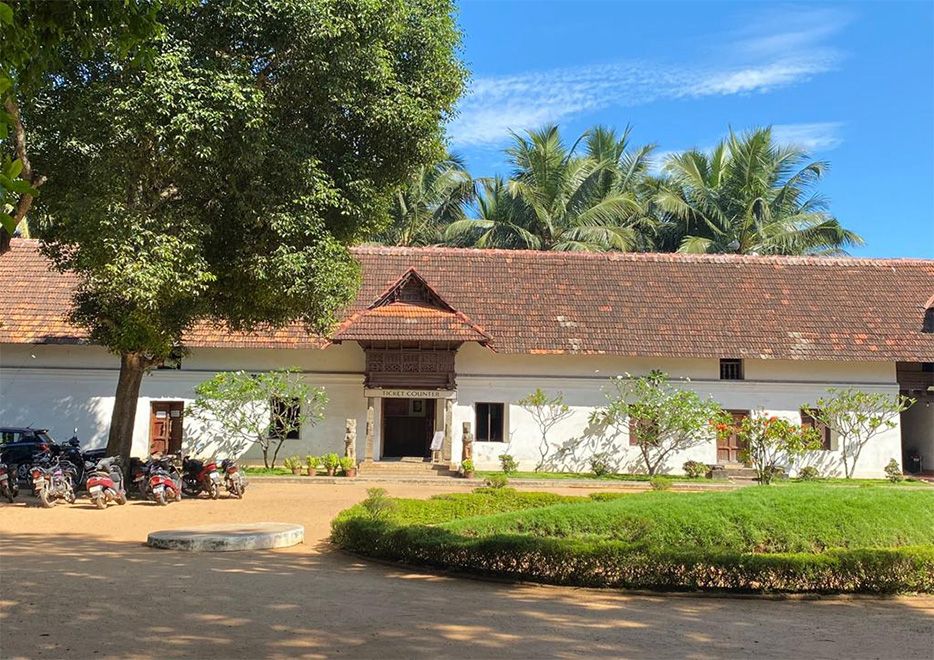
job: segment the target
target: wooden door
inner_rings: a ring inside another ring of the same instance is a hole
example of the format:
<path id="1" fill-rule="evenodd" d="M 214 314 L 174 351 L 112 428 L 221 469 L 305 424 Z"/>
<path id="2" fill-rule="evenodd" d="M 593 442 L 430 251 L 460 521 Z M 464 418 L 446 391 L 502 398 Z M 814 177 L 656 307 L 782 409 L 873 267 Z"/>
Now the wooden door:
<path id="1" fill-rule="evenodd" d="M 745 444 L 740 441 L 738 434 L 733 433 L 725 437 L 718 435 L 717 444 L 717 459 L 718 463 L 730 464 L 741 463 L 740 453 L 745 449 Z M 749 416 L 749 411 L 735 410 L 728 410 L 732 417 L 732 422 L 733 426 L 739 426 L 745 418 Z"/>
<path id="2" fill-rule="evenodd" d="M 183 418 L 184 402 L 178 401 L 151 402 L 150 433 L 150 440 L 149 453 L 174 453 L 181 450 L 183 435 Z"/>
<path id="3" fill-rule="evenodd" d="M 383 398 L 383 439 L 382 458 L 430 457 L 430 444 L 433 433 L 435 412 L 435 401 L 431 399 L 407 399 Z"/>

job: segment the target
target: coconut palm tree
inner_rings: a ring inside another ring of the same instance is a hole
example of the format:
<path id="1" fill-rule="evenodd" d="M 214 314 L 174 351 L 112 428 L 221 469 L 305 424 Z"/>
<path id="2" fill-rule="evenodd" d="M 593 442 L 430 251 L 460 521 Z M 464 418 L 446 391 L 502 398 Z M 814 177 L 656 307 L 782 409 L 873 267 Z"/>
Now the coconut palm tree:
<path id="1" fill-rule="evenodd" d="M 419 168 L 405 187 L 397 192 L 390 212 L 392 223 L 374 239 L 385 245 L 414 246 L 439 244 L 444 226 L 464 217 L 465 209 L 475 198 L 476 185 L 468 173 L 462 158 L 455 154 L 449 154 L 445 159 L 433 165 Z"/>
<path id="2" fill-rule="evenodd" d="M 593 136 L 587 132 L 569 148 L 564 144 L 556 125 L 522 135 L 513 134 L 514 144 L 505 152 L 514 171 L 508 181 L 497 179 L 484 185 L 478 201 L 478 217 L 455 221 L 445 229 L 445 241 L 456 244 L 514 249 L 563 250 L 629 250 L 639 242 L 633 220 L 643 216 L 643 209 L 634 192 L 620 185 L 625 178 L 610 171 L 619 163 L 626 162 L 621 155 L 576 153 L 583 139 Z M 600 148 L 609 148 L 610 137 L 601 133 Z"/>
<path id="3" fill-rule="evenodd" d="M 860 236 L 844 228 L 827 211 L 827 200 L 813 190 L 828 168 L 827 162 L 809 160 L 807 154 L 798 147 L 773 143 L 771 128 L 766 126 L 738 135 L 732 132 L 710 152 L 694 150 L 670 156 L 666 161 L 654 202 L 664 217 L 658 248 L 664 251 L 675 249 L 681 252 L 763 254 L 840 254 L 846 247 L 863 244 Z"/>

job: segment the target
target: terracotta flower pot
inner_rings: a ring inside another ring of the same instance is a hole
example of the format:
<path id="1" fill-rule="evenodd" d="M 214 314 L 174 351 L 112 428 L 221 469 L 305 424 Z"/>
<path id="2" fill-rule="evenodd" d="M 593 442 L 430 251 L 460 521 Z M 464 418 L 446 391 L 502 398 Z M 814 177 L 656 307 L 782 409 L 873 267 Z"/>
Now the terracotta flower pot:
<path id="1" fill-rule="evenodd" d="M 335 475 L 336 468 L 330 467 L 332 468 L 327 468 L 327 476 L 332 477 Z"/>
<path id="2" fill-rule="evenodd" d="M 468 472 L 464 472 L 462 476 L 466 479 L 473 479 L 475 475 L 475 471 L 470 471 Z"/>
<path id="3" fill-rule="evenodd" d="M 299 467 L 292 467 L 291 470 L 293 475 L 300 475 L 301 471 L 301 468 Z"/>
<path id="4" fill-rule="evenodd" d="M 316 470 L 316 468 L 312 468 L 310 466 L 306 468 L 307 474 L 310 477 L 315 476 Z"/>
<path id="5" fill-rule="evenodd" d="M 352 468 L 348 468 L 344 470 L 344 473 L 346 477 L 356 477 L 357 473 L 357 469 L 358 468 L 354 467 Z"/>

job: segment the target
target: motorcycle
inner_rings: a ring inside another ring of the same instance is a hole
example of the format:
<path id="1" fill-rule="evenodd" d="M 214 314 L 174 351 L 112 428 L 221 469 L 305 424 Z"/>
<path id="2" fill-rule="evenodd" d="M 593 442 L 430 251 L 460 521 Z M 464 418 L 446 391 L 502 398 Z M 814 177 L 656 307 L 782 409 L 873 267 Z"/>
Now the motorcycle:
<path id="1" fill-rule="evenodd" d="M 173 501 L 180 501 L 182 497 L 182 478 L 172 458 L 167 456 L 162 458 L 153 459 L 148 474 L 148 484 L 147 489 L 148 493 L 157 504 L 164 506 Z"/>
<path id="2" fill-rule="evenodd" d="M 224 481 L 226 489 L 234 498 L 241 499 L 247 485 L 247 481 L 243 477 L 235 461 L 228 458 L 222 460 L 221 469 L 224 475 Z"/>
<path id="3" fill-rule="evenodd" d="M 12 504 L 18 493 L 18 486 L 15 472 L 11 473 L 6 464 L 0 463 L 0 497 L 4 497 Z"/>
<path id="4" fill-rule="evenodd" d="M 215 460 L 205 461 L 195 459 L 185 458 L 182 465 L 183 479 L 183 491 L 185 495 L 196 496 L 202 492 L 206 492 L 212 500 L 219 497 L 220 479 Z"/>
<path id="5" fill-rule="evenodd" d="M 88 463 L 87 470 L 87 489 L 91 500 L 98 509 L 105 509 L 110 502 L 115 502 L 119 505 L 124 505 L 127 501 L 126 495 L 123 485 L 123 475 L 119 465 L 119 458 L 115 457 L 104 458 L 96 464 Z"/>
<path id="6" fill-rule="evenodd" d="M 30 474 L 32 478 L 33 490 L 40 500 L 43 507 L 50 508 L 54 506 L 57 500 L 62 499 L 70 504 L 75 502 L 75 496 L 72 481 L 62 467 L 57 457 L 48 458 L 44 457 L 30 468 Z"/>

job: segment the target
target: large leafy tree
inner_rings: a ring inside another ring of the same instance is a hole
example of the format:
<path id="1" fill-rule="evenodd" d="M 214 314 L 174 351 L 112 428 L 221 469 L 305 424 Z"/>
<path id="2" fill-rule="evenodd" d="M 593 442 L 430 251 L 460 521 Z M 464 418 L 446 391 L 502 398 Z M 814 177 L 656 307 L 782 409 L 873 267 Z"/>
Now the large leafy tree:
<path id="1" fill-rule="evenodd" d="M 42 89 L 57 82 L 67 61 L 84 58 L 92 59 L 102 52 L 113 60 L 128 63 L 144 62 L 149 55 L 148 40 L 160 32 L 159 9 L 166 5 L 183 6 L 187 0 L 71 0 L 67 2 L 51 2 L 47 0 L 17 0 L 0 3 L 0 136 L 4 163 L 0 164 L 0 253 L 8 248 L 10 237 L 27 216 L 36 195 L 51 173 L 34 170 L 30 157 L 27 124 L 23 119 L 24 113 L 29 111 Z"/>
<path id="2" fill-rule="evenodd" d="M 402 246 L 420 246 L 433 245 L 441 242 L 443 229 L 449 224 L 464 218 L 466 209 L 476 196 L 475 183 L 467 172 L 463 159 L 459 155 L 450 154 L 435 164 L 420 167 L 405 186 L 396 192 L 390 211 L 391 224 L 377 236 L 377 241 L 384 244 Z"/>
<path id="3" fill-rule="evenodd" d="M 827 162 L 809 160 L 807 154 L 798 147 L 778 144 L 773 140 L 771 128 L 758 128 L 739 135 L 733 132 L 710 152 L 693 150 L 670 156 L 664 165 L 664 176 L 654 203 L 667 219 L 659 249 L 699 253 L 782 254 L 836 254 L 848 247 L 863 243 L 859 236 L 843 227 L 828 212 L 827 200 L 814 190 L 828 168 Z"/>
<path id="4" fill-rule="evenodd" d="M 445 229 L 445 239 L 455 244 L 516 249 L 600 251 L 605 250 L 630 250 L 639 243 L 637 227 L 645 212 L 632 184 L 638 179 L 640 165 L 631 161 L 644 162 L 645 155 L 631 154 L 627 149 L 628 134 L 620 138 L 604 129 L 585 134 L 569 148 L 563 140 L 556 125 L 531 131 L 524 136 L 513 134 L 514 144 L 505 152 L 513 170 L 509 181 L 490 181 L 482 188 L 478 217 L 453 222 Z M 589 140 L 583 153 L 577 152 L 583 139 Z"/>
<path id="5" fill-rule="evenodd" d="M 122 357 L 108 446 L 109 453 L 129 454 L 141 376 L 182 344 L 183 333 L 199 321 L 212 321 L 237 331 L 301 321 L 319 331 L 333 320 L 333 311 L 350 298 L 356 282 L 354 265 L 344 246 L 383 228 L 394 193 L 419 166 L 443 157 L 442 127 L 462 89 L 465 74 L 457 55 L 459 39 L 449 2 L 414 0 L 374 3 L 364 0 L 269 0 L 233 3 L 207 0 L 187 14 L 169 12 L 160 17 L 167 31 L 156 43 L 151 67 L 128 69 L 101 50 L 93 64 L 70 59 L 58 83 L 42 95 L 30 120 L 37 133 L 36 163 L 57 174 L 40 196 L 46 251 L 58 268 L 80 276 L 72 319 L 90 331 L 90 336 Z"/>

